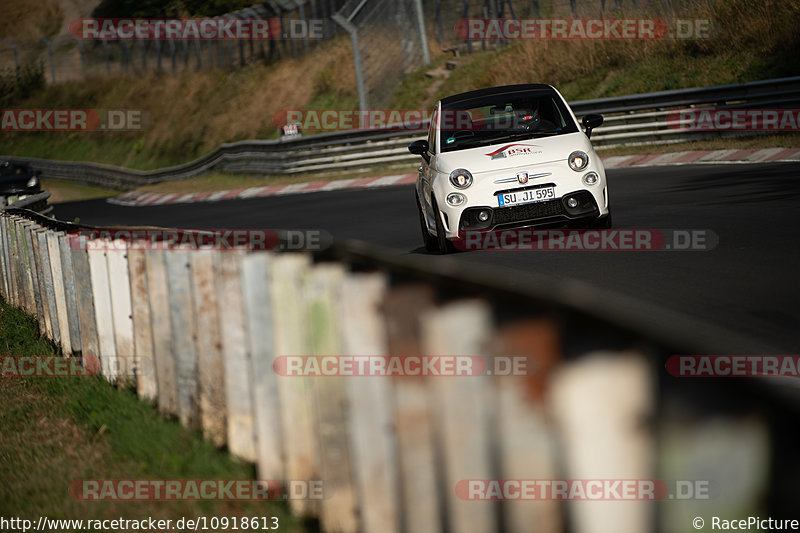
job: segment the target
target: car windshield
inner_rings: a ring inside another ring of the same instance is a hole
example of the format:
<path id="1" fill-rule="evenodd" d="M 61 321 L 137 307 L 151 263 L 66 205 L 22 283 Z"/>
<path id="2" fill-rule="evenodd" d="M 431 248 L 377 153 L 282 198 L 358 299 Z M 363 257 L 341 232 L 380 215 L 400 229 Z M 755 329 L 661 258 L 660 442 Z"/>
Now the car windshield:
<path id="1" fill-rule="evenodd" d="M 550 91 L 532 91 L 532 92 L 500 94 L 455 102 L 443 107 L 441 116 L 440 131 L 442 152 L 454 151 L 510 141 L 558 135 L 577 132 L 578 128 L 561 99 Z"/>

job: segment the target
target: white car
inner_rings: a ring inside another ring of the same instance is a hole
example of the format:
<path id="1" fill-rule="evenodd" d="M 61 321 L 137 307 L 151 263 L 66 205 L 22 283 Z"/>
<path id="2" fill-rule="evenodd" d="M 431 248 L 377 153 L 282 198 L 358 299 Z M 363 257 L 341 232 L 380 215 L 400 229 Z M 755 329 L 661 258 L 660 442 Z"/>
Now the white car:
<path id="1" fill-rule="evenodd" d="M 409 151 L 422 157 L 416 188 L 416 198 L 424 244 L 427 250 L 445 253 L 453 249 L 452 241 L 472 231 L 485 231 L 559 224 L 585 228 L 610 228 L 611 220 L 605 170 L 589 139 L 592 129 L 602 125 L 603 116 L 594 114 L 584 116 L 581 128 L 569 105 L 554 87 L 541 84 L 526 84 L 483 89 L 447 97 L 437 103 L 432 114 L 427 140 L 418 140 L 409 145 Z"/>

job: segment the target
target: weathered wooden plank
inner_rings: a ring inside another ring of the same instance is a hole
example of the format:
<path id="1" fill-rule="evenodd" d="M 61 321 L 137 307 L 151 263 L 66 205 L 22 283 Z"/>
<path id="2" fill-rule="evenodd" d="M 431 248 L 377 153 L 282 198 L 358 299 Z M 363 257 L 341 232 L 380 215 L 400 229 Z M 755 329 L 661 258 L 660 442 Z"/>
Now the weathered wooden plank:
<path id="1" fill-rule="evenodd" d="M 255 425 L 257 436 L 256 443 L 257 465 L 260 479 L 284 479 L 285 474 L 281 433 L 280 404 L 278 398 L 276 375 L 273 369 L 273 362 L 275 358 L 273 320 L 274 311 L 269 282 L 270 278 L 271 253 L 254 253 L 245 257 L 242 262 L 242 287 L 248 344 L 251 360 Z"/>
<path id="2" fill-rule="evenodd" d="M 652 368 L 644 355 L 633 352 L 594 352 L 572 362 L 563 364 L 554 375 L 549 392 L 549 410 L 558 432 L 560 453 L 565 466 L 564 477 L 570 479 L 652 479 L 655 462 L 654 437 L 650 428 L 643 422 L 653 417 L 655 376 L 651 374 Z M 656 506 L 636 501 L 566 502 L 567 512 L 574 530 L 589 533 L 613 531 L 617 533 L 637 533 L 653 529 Z"/>
<path id="3" fill-rule="evenodd" d="M 558 328 L 551 320 L 534 318 L 518 320 L 501 328 L 496 336 L 496 356 L 525 357 L 524 375 L 518 376 L 493 374 L 492 387 L 496 443 L 501 479 L 554 479 L 559 477 L 557 439 L 545 413 L 544 396 L 548 380 L 557 363 L 561 352 Z M 559 501 L 501 502 L 500 509 L 506 529 L 511 533 L 529 533 L 532 524 L 536 524 L 536 531 L 543 533 L 559 533 L 565 530 Z"/>
<path id="4" fill-rule="evenodd" d="M 147 400 L 157 400 L 157 388 L 156 369 L 153 352 L 153 342 L 145 251 L 140 248 L 133 247 L 128 250 L 128 256 L 131 290 L 131 302 L 136 373 L 137 391 L 139 398 Z"/>
<path id="5" fill-rule="evenodd" d="M 25 237 L 25 228 L 31 223 L 26 220 L 20 220 L 17 226 L 17 236 L 20 253 L 20 260 L 19 264 L 20 268 L 20 307 L 28 313 L 30 309 L 30 293 L 29 288 L 31 284 L 31 270 L 30 268 Z"/>
<path id="6" fill-rule="evenodd" d="M 370 378 L 352 378 L 347 380 L 346 390 L 349 407 L 349 432 L 353 477 L 356 490 L 361 531 L 379 531 L 389 533 L 399 533 L 401 529 L 401 517 L 400 486 L 395 435 L 393 427 L 395 421 L 392 382 L 389 378 Z M 344 279 L 340 299 L 339 312 L 342 317 L 341 326 L 343 355 L 384 356 L 388 354 L 388 346 L 385 318 L 381 310 L 386 287 L 386 278 L 379 274 L 351 274 Z"/>
<path id="7" fill-rule="evenodd" d="M 200 428 L 197 370 L 197 361 L 195 351 L 195 333 L 194 306 L 191 288 L 191 276 L 188 250 L 177 248 L 166 254 L 166 266 L 169 289 L 169 297 L 173 353 L 175 358 L 178 407 L 178 418 L 185 427 Z"/>
<path id="8" fill-rule="evenodd" d="M 64 274 L 61 263 L 61 254 L 58 241 L 60 233 L 52 231 L 48 231 L 46 237 L 51 267 L 51 273 L 55 298 L 57 319 L 59 324 L 60 343 L 63 353 L 70 354 L 72 350 L 67 313 L 66 295 L 64 285 Z M 31 298 L 33 292 L 31 289 Z"/>
<path id="9" fill-rule="evenodd" d="M 253 412 L 252 385 L 250 372 L 251 362 L 247 347 L 240 267 L 243 254 L 239 251 L 227 251 L 218 255 L 220 262 L 220 282 L 217 286 L 219 306 L 225 311 L 219 314 L 225 379 L 228 431 L 228 445 L 232 453 L 246 460 L 254 462 L 257 460 L 256 449 L 256 433 Z"/>
<path id="10" fill-rule="evenodd" d="M 442 495 L 439 490 L 441 473 L 436 454 L 435 424 L 433 404 L 435 400 L 425 378 L 404 377 L 394 380 L 394 425 L 397 436 L 397 449 L 401 495 L 401 522 L 404 531 L 417 531 L 435 533 L 442 530 L 444 521 Z M 433 293 L 429 287 L 416 285 L 399 287 L 387 292 L 384 298 L 383 307 L 386 318 L 386 331 L 389 354 L 398 356 L 419 355 L 423 353 L 420 317 L 433 309 Z"/>
<path id="11" fill-rule="evenodd" d="M 195 349 L 197 357 L 200 417 L 204 437 L 219 447 L 225 445 L 227 438 L 226 393 L 220 334 L 219 311 L 216 285 L 218 278 L 218 266 L 214 256 L 220 252 L 212 249 L 201 249 L 192 253 L 190 259 L 194 312 L 196 320 L 196 338 Z"/>
<path id="12" fill-rule="evenodd" d="M 37 270 L 37 265 L 33 243 L 34 241 L 33 232 L 40 227 L 35 224 L 28 224 L 24 232 L 24 238 L 26 243 L 28 262 L 31 268 L 31 279 L 33 291 L 34 307 L 34 313 L 40 326 L 40 332 L 44 330 L 42 295 L 42 290 L 40 284 L 40 276 Z"/>
<path id="13" fill-rule="evenodd" d="M 0 297 L 7 303 L 9 300 L 8 292 L 9 294 L 9 272 L 8 259 L 7 244 L 6 227 L 7 217 L 0 212 Z"/>
<path id="14" fill-rule="evenodd" d="M 320 519 L 323 528 L 330 531 L 353 532 L 359 531 L 356 511 L 356 491 L 353 478 L 352 451 L 350 447 L 350 436 L 349 407 L 346 392 L 347 381 L 359 378 L 338 377 L 312 378 L 312 390 L 316 398 L 320 462 L 320 476 L 325 482 L 326 497 L 321 502 Z M 322 263 L 311 268 L 307 279 L 306 290 L 308 313 L 308 331 L 311 348 L 309 356 L 338 356 L 342 355 L 341 322 L 342 317 L 338 304 L 341 300 L 345 273 L 343 265 Z"/>
<path id="15" fill-rule="evenodd" d="M 145 254 L 153 345 L 153 357 L 155 363 L 159 411 L 168 415 L 177 415 L 178 411 L 176 367 L 173 351 L 169 305 L 169 298 L 167 274 L 165 260 L 166 251 L 156 250 L 147 250 Z"/>
<path id="16" fill-rule="evenodd" d="M 455 497 L 455 488 L 459 481 L 466 479 L 491 479 L 495 473 L 491 467 L 491 430 L 488 398 L 492 389 L 486 376 L 434 377 L 428 380 L 435 392 L 434 410 L 443 470 L 442 485 L 447 511 L 446 520 L 451 532 L 490 532 L 497 528 L 497 508 L 493 503 L 468 501 Z M 491 311 L 484 302 L 476 300 L 454 302 L 422 316 L 423 350 L 424 355 L 453 356 L 481 356 L 487 354 L 492 326 Z"/>
<path id="17" fill-rule="evenodd" d="M 88 252 L 91 275 L 91 286 L 94 303 L 101 373 L 108 381 L 113 382 L 117 381 L 118 373 L 116 347 L 114 333 L 113 315 L 106 252 L 107 242 L 99 239 L 90 241 Z"/>
<path id="18" fill-rule="evenodd" d="M 52 272 L 46 236 L 47 230 L 41 229 L 35 232 L 36 240 L 34 246 L 39 252 L 37 258 L 41 260 L 39 267 L 42 273 L 45 297 L 43 300 L 46 304 L 44 308 L 49 337 L 57 342 L 60 337 L 59 328 L 55 298 L 55 292 L 53 287 Z"/>
<path id="19" fill-rule="evenodd" d="M 132 383 L 135 379 L 133 325 L 130 280 L 127 251 L 127 243 L 123 240 L 117 239 L 109 242 L 106 256 L 109 279 L 109 289 L 111 302 L 115 349 L 116 356 L 113 360 L 117 370 L 117 378 Z"/>
<path id="20" fill-rule="evenodd" d="M 72 260 L 72 256 L 67 235 L 61 232 L 58 237 L 58 245 L 63 276 L 62 284 L 63 283 L 66 307 L 66 321 L 69 334 L 71 348 L 70 353 L 80 355 L 82 351 L 81 345 L 80 330 L 74 271 Z"/>
<path id="21" fill-rule="evenodd" d="M 7 218 L 6 230 L 6 234 L 8 246 L 9 268 L 9 303 L 13 306 L 17 307 L 18 287 L 19 285 L 17 281 L 18 273 L 18 246 L 16 238 L 16 217 L 11 216 Z"/>
<path id="22" fill-rule="evenodd" d="M 99 360 L 99 342 L 97 332 L 94 303 L 92 292 L 91 275 L 88 253 L 85 247 L 83 240 L 75 235 L 68 236 L 73 266 L 80 337 L 82 355 L 87 359 L 93 358 Z"/>
<path id="23" fill-rule="evenodd" d="M 22 241 L 23 250 L 24 284 L 23 290 L 24 296 L 24 305 L 23 309 L 30 314 L 34 314 L 36 310 L 33 288 L 33 282 L 34 268 L 30 261 L 31 251 L 26 237 L 27 231 L 27 227 L 31 225 L 31 221 L 23 220 L 21 224 L 20 236 Z"/>
<path id="24" fill-rule="evenodd" d="M 286 458 L 286 475 L 289 480 L 319 480 L 319 448 L 316 430 L 317 425 L 312 384 L 308 378 L 299 377 L 281 378 L 277 380 L 279 399 L 282 410 L 282 433 Z M 307 356 L 309 352 L 309 332 L 307 328 L 308 317 L 305 302 L 305 284 L 310 261 L 306 254 L 276 254 L 273 260 L 273 274 L 271 280 L 274 308 L 280 312 L 274 313 L 275 351 L 278 356 Z M 318 514 L 319 502 L 304 500 L 290 500 L 290 508 L 297 514 Z"/>

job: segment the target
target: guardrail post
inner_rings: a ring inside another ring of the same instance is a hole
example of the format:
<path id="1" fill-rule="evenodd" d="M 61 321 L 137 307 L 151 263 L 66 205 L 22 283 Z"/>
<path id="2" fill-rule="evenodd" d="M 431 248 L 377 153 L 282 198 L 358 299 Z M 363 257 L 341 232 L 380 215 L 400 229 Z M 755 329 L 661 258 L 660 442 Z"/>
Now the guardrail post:
<path id="1" fill-rule="evenodd" d="M 15 301 L 16 299 L 15 307 L 22 308 L 26 305 L 26 283 L 25 262 L 26 250 L 24 244 L 24 227 L 23 225 L 24 219 L 17 217 L 14 222 L 13 234 L 14 244 L 15 277 Z"/>
<path id="2" fill-rule="evenodd" d="M 150 401 L 157 400 L 157 391 L 156 368 L 153 355 L 153 340 L 147 278 L 146 259 L 144 250 L 131 246 L 128 250 L 128 258 L 130 278 L 134 349 L 136 370 L 137 392 L 139 398 Z"/>
<path id="3" fill-rule="evenodd" d="M 356 513 L 357 503 L 353 478 L 353 462 L 358 458 L 351 455 L 349 436 L 350 427 L 349 416 L 350 407 L 346 394 L 347 381 L 354 379 L 346 377 L 314 378 L 312 384 L 317 406 L 317 431 L 319 438 L 320 474 L 325 483 L 326 498 L 321 501 L 320 519 L 323 529 L 330 531 L 355 532 L 359 530 Z M 310 356 L 340 356 L 342 352 L 341 323 L 338 303 L 342 297 L 342 286 L 345 274 L 342 264 L 323 264 L 310 268 L 306 286 L 308 335 L 311 345 Z"/>
<path id="4" fill-rule="evenodd" d="M 173 351 L 170 315 L 170 306 L 168 288 L 168 281 L 165 257 L 166 251 L 156 249 L 145 251 L 148 292 L 149 296 L 153 346 L 153 358 L 155 363 L 159 412 L 169 415 L 177 415 L 178 409 L 176 367 Z"/>
<path id="5" fill-rule="evenodd" d="M 7 241 L 5 227 L 7 218 L 4 214 L 0 213 L 0 298 L 2 298 L 4 302 L 8 302 L 8 278 L 9 274 L 7 254 Z"/>
<path id="6" fill-rule="evenodd" d="M 22 289 L 24 297 L 23 308 L 27 313 L 31 314 L 35 313 L 36 308 L 33 290 L 33 279 L 32 279 L 34 268 L 31 263 L 29 246 L 26 238 L 27 228 L 31 223 L 26 220 L 22 220 L 20 224 L 20 230 L 19 234 L 21 239 L 22 249 L 23 284 Z"/>
<path id="7" fill-rule="evenodd" d="M 401 529 L 400 483 L 397 468 L 399 461 L 396 446 L 394 428 L 394 403 L 392 399 L 392 381 L 387 378 L 349 378 L 346 383 L 346 390 L 349 407 L 349 431 L 353 476 L 356 491 L 361 531 L 380 531 L 386 533 L 399 533 Z M 343 281 L 339 310 L 343 319 L 341 325 L 343 355 L 383 356 L 388 354 L 386 323 L 381 308 L 386 288 L 386 277 L 380 274 L 349 274 Z"/>
<path id="8" fill-rule="evenodd" d="M 66 299 L 64 287 L 64 274 L 61 263 L 61 256 L 58 239 L 61 234 L 54 231 L 47 231 L 46 238 L 51 269 L 51 274 L 56 307 L 56 314 L 59 327 L 59 339 L 62 351 L 66 355 L 72 354 L 72 345 L 70 341 Z"/>
<path id="9" fill-rule="evenodd" d="M 70 248 L 74 275 L 76 299 L 80 332 L 81 356 L 99 358 L 99 344 L 95 314 L 94 301 L 92 293 L 91 273 L 87 248 L 87 238 L 74 234 L 68 236 Z"/>
<path id="10" fill-rule="evenodd" d="M 438 464 L 435 446 L 434 410 L 432 392 L 424 377 L 415 377 L 393 380 L 394 393 L 393 402 L 395 409 L 393 421 L 396 433 L 400 486 L 401 492 L 399 515 L 408 531 L 438 532 L 443 521 L 444 504 L 441 500 L 438 469 L 430 466 Z M 421 336 L 421 322 L 419 318 L 433 309 L 433 291 L 428 287 L 415 285 L 398 287 L 386 292 L 383 306 L 386 317 L 386 341 L 389 355 L 419 355 L 423 354 Z"/>
<path id="11" fill-rule="evenodd" d="M 448 521 L 452 532 L 490 532 L 495 530 L 497 507 L 489 502 L 466 501 L 455 497 L 455 486 L 462 479 L 491 479 L 493 470 L 491 466 L 491 430 L 489 406 L 490 388 L 487 376 L 434 377 L 430 383 L 433 393 L 436 434 L 442 469 L 442 485 L 439 491 L 444 494 Z M 492 325 L 491 311 L 486 303 L 476 300 L 454 302 L 421 316 L 423 348 L 423 355 L 462 356 L 485 356 L 488 350 Z"/>
<path id="12" fill-rule="evenodd" d="M 319 454 L 316 430 L 317 426 L 311 379 L 303 377 L 277 379 L 279 399 L 282 410 L 282 433 L 284 440 L 286 475 L 288 479 L 307 480 L 318 479 L 319 467 Z M 274 314 L 275 352 L 282 356 L 307 356 L 309 352 L 306 309 L 304 298 L 306 277 L 311 259 L 306 254 L 276 254 L 273 260 L 273 272 L 270 289 L 273 296 L 274 307 L 281 311 Z M 290 507 L 296 514 L 314 514 L 318 508 L 317 503 L 301 500 L 290 500 Z"/>
<path id="13" fill-rule="evenodd" d="M 253 384 L 253 397 L 257 448 L 256 452 L 259 477 L 263 479 L 285 479 L 283 442 L 281 428 L 281 405 L 279 401 L 277 387 L 277 377 L 273 367 L 275 357 L 273 319 L 274 308 L 269 284 L 272 253 L 254 253 L 246 256 L 242 262 L 242 289 L 249 350 L 251 357 L 251 372 Z"/>
<path id="14" fill-rule="evenodd" d="M 76 289 L 72 256 L 69 245 L 69 236 L 61 232 L 58 236 L 58 243 L 61 265 L 63 276 L 63 283 L 66 307 L 66 320 L 69 336 L 71 348 L 70 354 L 81 354 L 82 350 Z"/>
<path id="15" fill-rule="evenodd" d="M 197 364 L 195 352 L 195 324 L 193 315 L 195 310 L 192 297 L 190 275 L 189 250 L 176 247 L 165 254 L 169 293 L 169 312 L 171 324 L 173 354 L 175 358 L 178 410 L 178 416 L 182 425 L 191 428 L 199 427 Z"/>
<path id="16" fill-rule="evenodd" d="M 247 347 L 240 266 L 243 252 L 236 250 L 222 252 L 219 256 L 219 270 L 220 282 L 217 287 L 217 293 L 220 309 L 225 310 L 219 315 L 220 323 L 226 394 L 228 433 L 228 446 L 232 453 L 246 460 L 254 462 L 257 460 L 251 377 L 250 372 L 251 362 Z"/>
<path id="17" fill-rule="evenodd" d="M 573 479 L 652 479 L 655 459 L 653 434 L 645 423 L 654 413 L 654 388 L 655 378 L 651 373 L 651 366 L 644 354 L 633 352 L 596 352 L 584 356 L 575 362 L 562 364 L 550 382 L 549 405 L 559 438 L 560 454 L 564 461 L 564 477 Z M 612 531 L 619 533 L 635 533 L 652 530 L 656 508 L 637 501 L 597 501 L 589 505 L 578 501 L 566 503 L 567 511 L 574 529 L 585 533 Z"/>
<path id="18" fill-rule="evenodd" d="M 109 247 L 106 253 L 108 271 L 114 333 L 114 340 L 117 370 L 116 375 L 126 381 L 135 382 L 134 340 L 132 312 L 130 274 L 128 264 L 128 243 L 120 238 L 108 242 Z"/>
<path id="19" fill-rule="evenodd" d="M 219 311 L 216 288 L 217 278 L 216 256 L 219 252 L 212 249 L 200 249 L 193 252 L 190 259 L 194 310 L 196 319 L 196 340 L 195 349 L 197 356 L 200 414 L 203 436 L 219 448 L 227 442 L 227 416 L 224 369 L 221 344 Z"/>
<path id="20" fill-rule="evenodd" d="M 557 468 L 559 454 L 553 429 L 547 420 L 544 402 L 547 381 L 558 363 L 561 350 L 558 327 L 550 319 L 526 318 L 516 320 L 499 328 L 496 337 L 500 343 L 494 343 L 492 355 L 525 357 L 524 376 L 502 375 L 492 367 L 492 405 L 495 411 L 493 433 L 496 437 L 496 449 L 500 479 L 558 479 L 560 473 Z M 534 505 L 517 505 L 513 502 L 501 504 L 502 522 L 510 533 L 527 533 L 532 523 L 537 524 L 537 533 L 559 533 L 565 530 L 560 501 L 536 501 Z"/>
<path id="21" fill-rule="evenodd" d="M 46 237 L 46 229 L 41 228 L 34 233 L 36 240 L 34 243 L 34 249 L 38 251 L 37 260 L 37 270 L 41 272 L 40 287 L 44 289 L 44 293 L 43 304 L 48 334 L 47 336 L 55 342 L 60 344 L 60 336 L 55 299 L 55 292 L 53 286 L 52 273 Z"/>
<path id="22" fill-rule="evenodd" d="M 111 243 L 103 239 L 92 239 L 88 244 L 88 253 L 91 276 L 91 292 L 93 296 L 99 349 L 100 369 L 103 376 L 110 382 L 115 382 L 118 376 L 119 367 L 117 363 L 117 357 L 113 318 L 113 312 L 107 256 L 107 249 Z"/>

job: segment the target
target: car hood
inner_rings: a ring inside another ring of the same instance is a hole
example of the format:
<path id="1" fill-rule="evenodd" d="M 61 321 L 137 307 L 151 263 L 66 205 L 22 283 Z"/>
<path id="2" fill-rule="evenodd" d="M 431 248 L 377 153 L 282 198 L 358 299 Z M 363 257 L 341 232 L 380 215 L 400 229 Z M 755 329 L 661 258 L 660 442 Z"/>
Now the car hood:
<path id="1" fill-rule="evenodd" d="M 507 142 L 451 152 L 442 152 L 437 159 L 437 165 L 439 172 L 448 173 L 457 168 L 464 168 L 474 175 L 486 172 L 493 172 L 522 167 L 527 167 L 567 160 L 570 154 L 578 149 L 592 155 L 591 143 L 583 132 L 575 133 L 525 140 Z"/>

